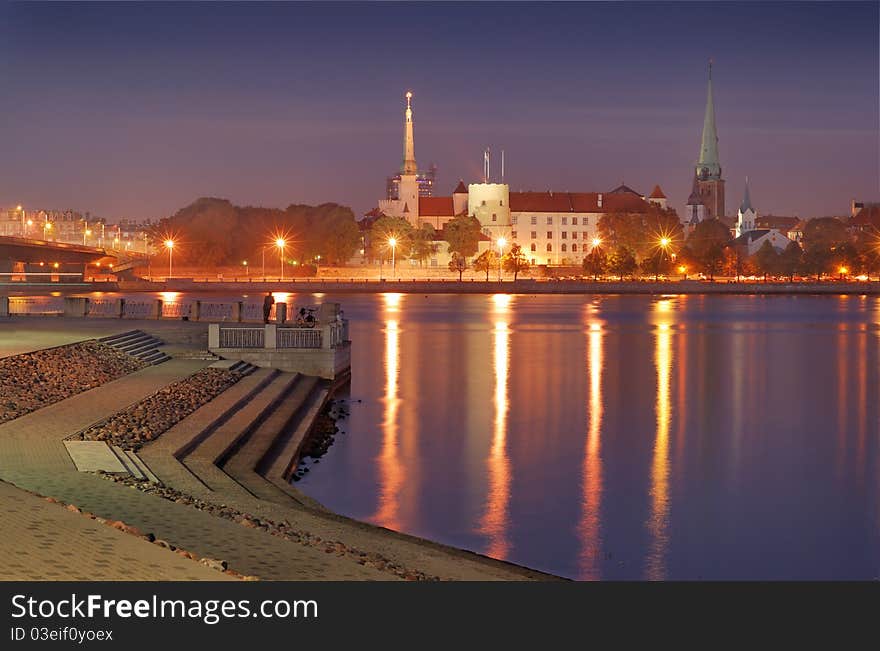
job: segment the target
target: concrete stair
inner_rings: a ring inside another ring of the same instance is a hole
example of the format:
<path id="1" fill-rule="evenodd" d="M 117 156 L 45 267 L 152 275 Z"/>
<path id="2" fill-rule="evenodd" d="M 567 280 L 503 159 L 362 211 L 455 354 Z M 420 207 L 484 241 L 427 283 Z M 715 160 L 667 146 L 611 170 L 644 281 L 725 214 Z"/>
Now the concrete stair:
<path id="1" fill-rule="evenodd" d="M 127 332 L 102 338 L 97 340 L 105 344 L 152 365 L 159 364 L 172 358 L 157 348 L 163 344 L 161 340 L 139 330 L 133 330 Z"/>

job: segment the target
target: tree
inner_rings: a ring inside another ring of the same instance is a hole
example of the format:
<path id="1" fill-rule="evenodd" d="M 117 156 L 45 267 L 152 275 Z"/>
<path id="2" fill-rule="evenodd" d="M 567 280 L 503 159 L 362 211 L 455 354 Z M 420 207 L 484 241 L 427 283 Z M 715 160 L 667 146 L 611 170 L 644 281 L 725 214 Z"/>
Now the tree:
<path id="1" fill-rule="evenodd" d="M 516 281 L 519 273 L 527 273 L 529 269 L 530 264 L 522 248 L 519 244 L 513 244 L 509 252 L 502 258 L 502 262 L 504 270 L 514 275 L 514 281 Z"/>
<path id="2" fill-rule="evenodd" d="M 695 259 L 711 280 L 719 270 L 724 257 L 724 249 L 730 240 L 730 231 L 718 218 L 704 220 L 697 224 L 687 241 L 687 246 L 693 254 Z"/>
<path id="3" fill-rule="evenodd" d="M 458 215 L 443 226 L 443 238 L 448 244 L 448 253 L 457 253 L 466 258 L 471 257 L 477 253 L 481 230 L 480 221 L 472 216 Z"/>
<path id="4" fill-rule="evenodd" d="M 394 255 L 399 256 L 405 251 L 412 236 L 413 227 L 405 218 L 382 216 L 372 224 L 369 234 L 368 247 L 371 259 L 388 260 L 392 259 L 392 248 L 389 242 L 392 238 L 395 240 Z"/>
<path id="5" fill-rule="evenodd" d="M 420 266 L 430 257 L 436 253 L 437 247 L 435 243 L 435 238 L 436 232 L 432 225 L 425 223 L 418 228 L 412 230 L 409 242 L 409 257 L 414 260 L 418 261 Z"/>
<path id="6" fill-rule="evenodd" d="M 619 277 L 622 282 L 624 276 L 631 275 L 637 266 L 635 258 L 632 252 L 627 247 L 619 246 L 612 253 L 610 257 L 608 266 L 610 271 Z"/>
<path id="7" fill-rule="evenodd" d="M 653 275 L 656 282 L 659 278 L 659 275 L 667 275 L 671 269 L 672 263 L 670 256 L 664 249 L 657 249 L 643 259 L 641 266 L 642 271 L 647 274 Z"/>
<path id="8" fill-rule="evenodd" d="M 795 274 L 799 273 L 802 267 L 802 262 L 803 252 L 800 246 L 797 242 L 790 242 L 779 257 L 779 272 L 789 277 L 789 282 L 793 282 Z"/>
<path id="9" fill-rule="evenodd" d="M 777 251 L 770 241 L 766 240 L 754 255 L 754 262 L 757 272 L 763 275 L 765 283 L 768 275 L 775 275 L 779 269 L 779 255 Z"/>
<path id="10" fill-rule="evenodd" d="M 608 260 L 607 255 L 602 247 L 598 246 L 594 246 L 588 255 L 584 257 L 582 265 L 585 272 L 593 276 L 594 281 L 597 281 L 599 276 L 605 274 L 608 268 Z"/>
<path id="11" fill-rule="evenodd" d="M 472 265 L 475 271 L 486 273 L 486 281 L 489 281 L 489 272 L 498 267 L 498 261 L 497 256 L 494 250 L 490 248 L 485 251 L 474 260 Z"/>
<path id="12" fill-rule="evenodd" d="M 461 281 L 463 272 L 467 269 L 467 259 L 463 256 L 456 252 L 454 252 L 448 266 L 450 271 L 459 273 L 459 281 Z"/>
<path id="13" fill-rule="evenodd" d="M 673 241 L 680 241 L 682 228 L 675 210 L 661 208 L 653 204 L 646 204 L 643 210 L 631 212 L 607 212 L 600 217 L 598 228 L 600 236 L 605 243 L 612 248 L 625 247 L 638 259 L 643 259 L 651 255 L 656 249 L 660 238 L 667 238 Z"/>

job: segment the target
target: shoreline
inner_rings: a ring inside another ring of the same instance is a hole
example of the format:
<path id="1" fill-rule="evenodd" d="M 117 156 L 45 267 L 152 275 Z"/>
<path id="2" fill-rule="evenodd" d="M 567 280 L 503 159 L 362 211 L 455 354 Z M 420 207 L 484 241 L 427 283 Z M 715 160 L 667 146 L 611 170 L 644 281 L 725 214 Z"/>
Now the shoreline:
<path id="1" fill-rule="evenodd" d="M 400 279 L 395 280 L 301 279 L 236 281 L 180 279 L 168 281 L 128 281 L 88 283 L 71 285 L 59 284 L 34 284 L 0 283 L 0 298 L 58 295 L 75 295 L 96 292 L 125 293 L 175 292 L 212 294 L 280 292 L 299 293 L 371 294 L 394 293 L 419 294 L 626 295 L 678 294 L 683 295 L 880 295 L 880 281 L 842 281 L 838 280 L 786 282 L 738 281 L 719 279 L 714 281 L 692 280 L 664 281 L 643 280 L 623 281 L 598 281 L 527 279 L 497 281 Z"/>
<path id="2" fill-rule="evenodd" d="M 194 490 L 174 474 L 165 477 L 156 469 L 162 482 L 131 489 L 123 476 L 111 482 L 73 467 L 62 442 L 73 432 L 94 421 L 96 416 L 112 416 L 128 405 L 149 396 L 178 377 L 187 377 L 206 363 L 187 359 L 185 353 L 200 348 L 202 325 L 151 321 L 92 321 L 66 318 L 40 319 L 0 319 L 0 334 L 5 327 L 30 327 L 33 338 L 19 344 L 30 351 L 96 337 L 96 327 L 104 334 L 137 326 L 164 338 L 176 356 L 169 362 L 133 372 L 67 398 L 49 402 L 28 413 L 0 425 L 0 479 L 20 489 L 58 500 L 104 519 L 118 521 L 166 541 L 201 558 L 220 559 L 242 575 L 267 580 L 485 580 L 564 580 L 568 579 L 460 548 L 385 528 L 329 510 L 291 484 L 283 497 L 262 497 L 222 486 L 199 485 Z M 164 497 L 152 493 L 164 488 L 174 492 Z M 304 413 L 301 424 L 312 428 Z M 5 354 L 19 354 L 14 347 Z M 17 531 L 8 532 L 16 540 Z"/>

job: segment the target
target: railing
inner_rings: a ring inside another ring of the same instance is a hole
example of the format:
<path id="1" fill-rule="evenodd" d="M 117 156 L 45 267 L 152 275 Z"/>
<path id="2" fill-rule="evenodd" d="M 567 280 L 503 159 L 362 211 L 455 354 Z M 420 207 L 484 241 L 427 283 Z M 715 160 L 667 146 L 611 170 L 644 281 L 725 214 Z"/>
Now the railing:
<path id="1" fill-rule="evenodd" d="M 333 348 L 347 341 L 348 320 L 344 320 L 341 322 L 330 323 L 328 327 L 330 338 L 329 347 Z"/>
<path id="2" fill-rule="evenodd" d="M 320 329 L 312 328 L 278 328 L 276 332 L 276 348 L 322 348 L 322 334 Z"/>
<path id="3" fill-rule="evenodd" d="M 264 328 L 245 328 L 236 327 L 232 328 L 219 328 L 219 348 L 264 348 L 265 340 L 265 332 Z"/>
<path id="4" fill-rule="evenodd" d="M 64 313 L 64 302 L 62 297 L 8 297 L 8 308 L 9 314 L 22 315 L 60 315 Z"/>

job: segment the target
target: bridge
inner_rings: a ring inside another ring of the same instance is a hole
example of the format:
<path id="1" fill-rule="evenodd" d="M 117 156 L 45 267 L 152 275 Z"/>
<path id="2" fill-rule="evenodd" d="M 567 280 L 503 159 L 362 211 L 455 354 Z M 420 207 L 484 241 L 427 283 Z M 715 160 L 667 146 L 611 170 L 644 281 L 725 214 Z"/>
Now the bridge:
<path id="1" fill-rule="evenodd" d="M 140 261 L 143 256 L 126 252 L 62 242 L 7 236 L 0 236 L 0 286 L 11 284 L 28 283 L 82 283 L 90 270 L 92 276 L 103 273 L 117 273 L 130 269 Z"/>

